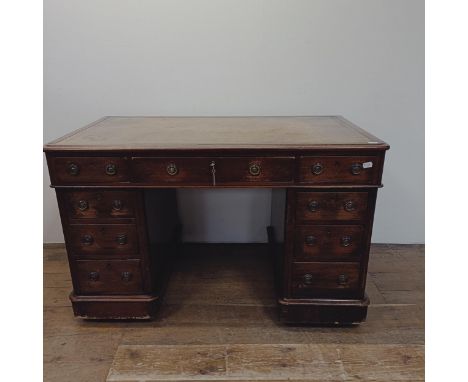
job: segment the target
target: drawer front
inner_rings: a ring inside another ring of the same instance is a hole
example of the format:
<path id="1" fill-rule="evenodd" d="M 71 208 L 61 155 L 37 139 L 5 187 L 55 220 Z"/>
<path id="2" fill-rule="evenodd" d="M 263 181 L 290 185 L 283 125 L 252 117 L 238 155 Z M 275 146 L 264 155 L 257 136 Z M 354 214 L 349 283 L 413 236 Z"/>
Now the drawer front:
<path id="1" fill-rule="evenodd" d="M 120 224 L 116 225 L 72 225 L 69 230 L 70 234 L 70 246 L 72 247 L 75 256 L 106 255 L 127 256 L 131 254 L 138 253 L 138 237 L 136 227 L 130 224 Z"/>
<path id="2" fill-rule="evenodd" d="M 352 260 L 356 261 L 359 258 L 363 242 L 363 227 L 356 225 L 326 226 L 317 225 L 311 225 L 307 226 L 296 226 L 294 258 L 297 261 L 321 261 L 325 260 L 340 261 Z"/>
<path id="3" fill-rule="evenodd" d="M 123 218 L 135 218 L 136 196 L 132 191 L 74 191 L 66 193 L 66 198 L 69 215 L 73 219 L 90 219 Z"/>
<path id="4" fill-rule="evenodd" d="M 115 184 L 128 182 L 128 165 L 126 159 L 117 157 L 56 157 L 51 159 L 52 163 L 52 182 L 58 184 Z"/>
<path id="5" fill-rule="evenodd" d="M 97 260 L 78 260 L 76 263 L 76 273 L 75 282 L 78 288 L 77 294 L 129 294 L 142 292 L 142 278 L 140 266 L 140 260 L 115 260 L 111 261 Z"/>
<path id="6" fill-rule="evenodd" d="M 296 219 L 300 222 L 331 221 L 339 220 L 340 221 L 360 221 L 366 218 L 368 210 L 368 192 L 297 192 Z"/>
<path id="7" fill-rule="evenodd" d="M 376 156 L 308 156 L 299 158 L 299 183 L 327 184 L 360 184 L 365 185 L 380 184 L 380 158 Z"/>
<path id="8" fill-rule="evenodd" d="M 200 157 L 191 158 L 183 157 L 165 157 L 163 158 L 132 158 L 133 181 L 136 183 L 162 185 L 189 185 L 212 186 L 214 181 L 216 185 L 229 185 L 256 184 L 260 185 L 283 184 L 293 184 L 294 157 L 249 158 L 241 157 L 216 158 Z"/>
<path id="9" fill-rule="evenodd" d="M 275 157 L 273 158 L 220 158 L 215 160 L 216 166 L 216 181 L 222 184 L 230 185 L 243 184 L 292 184 L 294 181 L 294 157 Z"/>
<path id="10" fill-rule="evenodd" d="M 360 267 L 359 263 L 338 263 L 340 262 L 330 263 L 311 262 L 307 263 L 293 263 L 292 274 L 292 293 L 293 297 L 348 297 L 359 290 L 360 272 L 359 274 Z"/>

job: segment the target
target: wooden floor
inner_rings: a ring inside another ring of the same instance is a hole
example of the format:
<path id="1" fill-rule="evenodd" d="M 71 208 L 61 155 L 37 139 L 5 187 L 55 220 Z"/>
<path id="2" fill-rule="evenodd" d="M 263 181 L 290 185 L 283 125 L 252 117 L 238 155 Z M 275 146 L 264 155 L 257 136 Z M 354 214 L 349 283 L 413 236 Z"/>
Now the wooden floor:
<path id="1" fill-rule="evenodd" d="M 367 322 L 357 327 L 340 328 L 298 327 L 278 325 L 272 282 L 265 251 L 261 246 L 241 245 L 229 250 L 222 246 L 190 246 L 178 262 L 167 291 L 166 300 L 157 319 L 149 322 L 106 322 L 84 321 L 73 317 L 68 295 L 72 287 L 64 247 L 60 245 L 47 245 L 44 251 L 44 381 L 105 381 L 109 374 L 109 381 L 152 380 L 176 380 L 174 360 L 197 360 L 190 354 L 241 354 L 244 363 L 224 379 L 216 374 L 204 375 L 205 369 L 198 367 L 192 373 L 178 377 L 187 380 L 250 380 L 353 381 L 357 380 L 392 381 L 410 381 L 423 380 L 424 311 L 424 247 L 419 245 L 373 245 L 370 257 L 368 291 L 371 301 Z M 121 371 L 129 366 L 127 360 L 143 349 L 147 358 L 155 357 L 167 367 L 158 377 L 131 379 Z M 259 369 L 245 369 L 245 356 L 257 360 Z M 311 360 L 309 354 L 319 354 L 319 359 Z M 269 359 L 272 365 L 264 365 Z M 308 378 L 300 377 L 308 372 Z"/>

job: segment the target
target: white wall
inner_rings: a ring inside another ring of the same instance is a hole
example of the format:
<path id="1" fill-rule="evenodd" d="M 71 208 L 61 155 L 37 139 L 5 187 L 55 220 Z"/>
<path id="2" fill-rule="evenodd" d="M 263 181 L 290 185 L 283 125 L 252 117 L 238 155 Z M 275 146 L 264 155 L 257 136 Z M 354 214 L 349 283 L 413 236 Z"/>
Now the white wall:
<path id="1" fill-rule="evenodd" d="M 45 70 L 44 99 L 44 140 L 49 141 L 105 115 L 315 115 L 340 114 L 391 144 L 383 174 L 385 187 L 379 193 L 373 238 L 374 242 L 414 243 L 424 241 L 424 0 L 230 0 L 167 1 L 147 0 L 44 0 L 44 52 Z M 262 190 L 227 191 L 184 191 L 180 197 L 189 239 L 215 241 L 260 241 L 264 239 L 263 227 L 269 220 L 268 207 L 270 192 Z M 63 240 L 53 191 L 48 188 L 49 181 L 46 169 L 44 175 L 44 242 L 58 242 Z"/>

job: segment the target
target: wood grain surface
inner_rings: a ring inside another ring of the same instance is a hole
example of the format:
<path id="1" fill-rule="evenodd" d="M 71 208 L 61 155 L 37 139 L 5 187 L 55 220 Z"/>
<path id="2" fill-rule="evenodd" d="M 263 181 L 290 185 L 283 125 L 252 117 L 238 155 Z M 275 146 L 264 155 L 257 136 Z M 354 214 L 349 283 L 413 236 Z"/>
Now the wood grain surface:
<path id="1" fill-rule="evenodd" d="M 108 374 L 113 380 L 131 381 L 130 377 L 117 373 L 119 356 L 127 347 L 146 345 L 164 346 L 175 354 L 199 347 L 199 351 L 215 351 L 228 346 L 236 355 L 235 377 L 239 380 L 286 381 L 284 368 L 292 372 L 290 380 L 309 381 L 414 381 L 423 380 L 424 310 L 424 247 L 415 245 L 373 245 L 371 249 L 367 292 L 371 300 L 367 321 L 356 327 L 292 327 L 279 324 L 272 275 L 268 269 L 267 252 L 261 245 L 219 245 L 186 247 L 185 252 L 176 265 L 163 308 L 154 321 L 130 322 L 86 321 L 74 318 L 68 296 L 71 286 L 71 282 L 64 245 L 47 246 L 44 252 L 44 381 L 105 381 Z M 287 367 L 281 367 L 281 361 L 260 373 L 258 368 L 269 367 L 282 348 L 287 349 L 292 344 L 294 350 L 284 350 L 287 356 L 282 356 Z M 185 380 L 234 380 L 234 374 L 228 379 L 224 376 L 213 378 L 201 373 Z M 312 360 L 316 366 L 313 370 L 304 365 L 302 370 L 309 370 L 308 377 L 300 376 L 301 362 Z M 169 380 L 174 370 L 166 369 L 166 373 L 159 380 L 182 381 L 181 375 Z M 257 366 L 246 369 L 249 359 Z M 204 360 L 202 356 L 190 360 Z"/>

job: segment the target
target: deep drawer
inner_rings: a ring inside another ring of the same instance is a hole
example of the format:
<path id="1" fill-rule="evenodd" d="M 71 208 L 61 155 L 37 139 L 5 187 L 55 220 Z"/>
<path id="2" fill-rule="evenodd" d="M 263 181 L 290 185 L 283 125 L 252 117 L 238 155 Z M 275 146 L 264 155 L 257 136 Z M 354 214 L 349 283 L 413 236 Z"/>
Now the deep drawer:
<path id="1" fill-rule="evenodd" d="M 158 186 L 180 186 L 189 185 L 212 186 L 214 182 L 218 185 L 262 185 L 289 184 L 293 183 L 294 157 L 273 157 L 269 158 L 231 157 L 216 158 L 202 157 L 171 157 L 157 158 L 139 157 L 132 159 L 133 181 L 138 184 L 152 184 Z M 213 178 L 213 170 L 215 173 Z"/>
<path id="2" fill-rule="evenodd" d="M 100 225 L 97 224 L 93 225 L 71 225 L 69 229 L 70 236 L 69 243 L 73 250 L 73 255 L 78 256 L 105 255 L 118 256 L 127 255 L 138 253 L 138 236 L 136 226 L 131 224 Z"/>
<path id="3" fill-rule="evenodd" d="M 297 192 L 296 218 L 298 222 L 333 221 L 337 220 L 342 221 L 359 221 L 365 219 L 368 213 L 368 192 L 305 192 Z"/>
<path id="4" fill-rule="evenodd" d="M 70 218 L 75 219 L 94 219 L 135 218 L 136 197 L 135 193 L 131 191 L 71 191 L 65 193 L 65 199 Z"/>
<path id="5" fill-rule="evenodd" d="M 306 263 L 293 263 L 292 272 L 292 297 L 349 297 L 353 294 L 357 293 L 359 289 L 360 273 L 360 267 L 359 263 L 343 263 L 337 262 L 331 263 L 310 262 Z"/>
<path id="6" fill-rule="evenodd" d="M 130 294 L 142 292 L 142 281 L 140 265 L 140 260 L 114 260 L 110 261 L 98 260 L 77 260 L 75 266 L 76 267 L 75 284 L 77 284 L 78 290 L 75 294 Z"/>
<path id="7" fill-rule="evenodd" d="M 128 182 L 128 167 L 126 159 L 118 157 L 51 157 L 49 161 L 52 183 L 58 185 L 62 184 L 66 185 L 77 184 L 116 184 Z"/>
<path id="8" fill-rule="evenodd" d="M 324 184 L 349 184 L 380 185 L 380 175 L 381 161 L 379 157 L 375 156 L 305 156 L 299 158 L 299 183 Z"/>
<path id="9" fill-rule="evenodd" d="M 306 226 L 296 226 L 295 239 L 294 259 L 297 261 L 321 261 L 325 260 L 340 261 L 358 260 L 362 250 L 363 242 L 363 227 L 358 225 L 339 225 L 335 226 L 327 225 L 310 225 Z"/>

